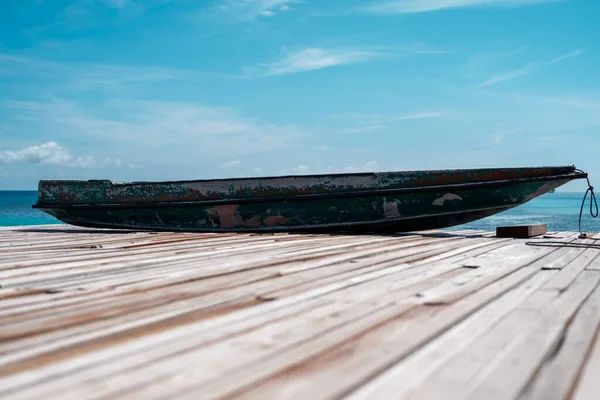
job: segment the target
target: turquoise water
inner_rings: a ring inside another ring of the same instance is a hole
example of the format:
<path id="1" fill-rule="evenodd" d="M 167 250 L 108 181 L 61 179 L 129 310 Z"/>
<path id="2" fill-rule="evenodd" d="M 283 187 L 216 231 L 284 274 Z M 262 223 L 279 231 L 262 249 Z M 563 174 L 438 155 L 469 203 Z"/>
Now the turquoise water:
<path id="1" fill-rule="evenodd" d="M 578 231 L 578 226 L 579 214 L 584 193 L 555 193 L 550 193 L 539 197 L 523 205 L 499 214 L 452 229 L 474 229 L 491 231 L 495 231 L 497 226 L 541 223 L 548 224 L 548 231 Z M 590 215 L 589 206 L 590 199 L 588 194 L 584 210 L 582 222 L 582 230 L 585 232 L 596 232 L 600 231 L 600 218 L 593 219 Z"/>
<path id="2" fill-rule="evenodd" d="M 0 191 L 0 226 L 38 225 L 45 224 L 53 224 L 60 223 L 55 218 L 36 209 L 32 209 L 32 205 L 36 203 L 37 197 L 37 191 Z"/>
<path id="3" fill-rule="evenodd" d="M 497 215 L 478 221 L 458 227 L 452 229 L 472 229 L 495 230 L 496 226 L 533 223 L 546 223 L 550 231 L 577 231 L 579 211 L 583 193 L 552 193 L 540 197 L 524 205 Z M 35 225 L 60 223 L 56 219 L 36 209 L 32 209 L 31 205 L 36 202 L 37 193 L 33 191 L 0 191 L 0 226 Z M 592 219 L 589 215 L 589 205 L 587 202 L 582 226 L 584 231 L 600 232 L 600 219 Z"/>

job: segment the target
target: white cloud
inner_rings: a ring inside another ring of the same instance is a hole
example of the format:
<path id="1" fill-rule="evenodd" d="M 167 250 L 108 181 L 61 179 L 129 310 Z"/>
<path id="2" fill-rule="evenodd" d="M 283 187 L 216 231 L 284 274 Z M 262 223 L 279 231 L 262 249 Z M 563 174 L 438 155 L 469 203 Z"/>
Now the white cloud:
<path id="1" fill-rule="evenodd" d="M 388 57 L 412 57 L 419 56 L 448 54 L 452 51 L 434 48 L 426 45 L 420 44 L 419 45 L 403 46 L 373 46 L 369 48 L 329 48 L 309 47 L 285 54 L 283 58 L 275 62 L 262 64 L 257 68 L 261 75 L 279 75 L 303 72 L 368 61 L 379 58 Z"/>
<path id="2" fill-rule="evenodd" d="M 79 168 L 102 168 L 112 166 L 120 167 L 122 162 L 118 159 L 108 158 L 98 161 L 92 156 L 76 157 L 72 155 L 68 149 L 55 142 L 48 142 L 41 145 L 32 146 L 19 150 L 7 150 L 0 153 L 0 162 L 5 164 L 23 162 L 37 164 L 58 165 Z"/>
<path id="3" fill-rule="evenodd" d="M 49 164 L 54 165 L 63 164 L 72 160 L 72 157 L 68 151 L 57 143 L 53 142 L 49 142 L 44 144 L 36 146 L 32 146 L 19 150 L 9 150 L 0 152 L 0 162 L 3 163 L 23 162 Z"/>
<path id="4" fill-rule="evenodd" d="M 382 169 L 378 161 L 371 160 L 362 165 L 347 165 L 341 168 L 336 168 L 328 167 L 328 173 L 348 173 L 371 172 L 376 172 Z"/>
<path id="5" fill-rule="evenodd" d="M 318 174 L 326 174 L 349 173 L 372 172 L 376 172 L 382 170 L 381 166 L 379 162 L 374 160 L 370 160 L 363 164 L 359 165 L 346 165 L 342 167 L 335 167 L 329 166 L 326 168 L 319 168 L 315 170 L 305 165 L 299 165 L 292 169 L 292 173 L 297 175 Z"/>
<path id="6" fill-rule="evenodd" d="M 131 101 L 114 99 L 106 102 L 97 101 L 89 106 L 83 104 L 56 99 L 46 102 L 0 101 L 0 107 L 7 115 L 5 126 L 15 132 L 28 131 L 44 132 L 65 143 L 75 140 L 87 139 L 101 144 L 111 156 L 125 158 L 130 156 L 130 149 L 136 149 L 136 158 L 127 161 L 149 165 L 197 162 L 199 155 L 209 162 L 214 162 L 225 155 L 235 160 L 246 154 L 261 154 L 297 147 L 305 134 L 303 130 L 293 125 L 276 125 L 253 118 L 247 118 L 239 115 L 232 110 L 189 103 L 173 102 Z M 85 160 L 80 160 L 78 164 L 85 164 Z M 154 154 L 162 154 L 157 159 Z"/>
<path id="7" fill-rule="evenodd" d="M 580 48 L 566 54 L 560 56 L 548 61 L 539 63 L 531 64 L 517 70 L 493 76 L 487 80 L 477 86 L 484 87 L 494 85 L 506 81 L 530 74 L 541 69 L 551 65 L 565 60 L 571 58 L 576 57 L 584 53 Z"/>
<path id="8" fill-rule="evenodd" d="M 215 8 L 222 13 L 230 15 L 237 19 L 244 20 L 254 19 L 261 16 L 271 17 L 276 15 L 276 11 L 290 11 L 291 9 L 290 5 L 302 3 L 302 0 L 223 0 L 217 4 Z"/>
<path id="9" fill-rule="evenodd" d="M 408 120 L 423 119 L 427 119 L 440 118 L 446 116 L 447 114 L 442 112 L 426 111 L 421 111 L 423 112 L 418 112 L 410 114 L 400 115 L 390 117 L 390 121 L 401 120 Z"/>
<path id="10" fill-rule="evenodd" d="M 273 63 L 263 65 L 266 75 L 279 75 L 303 72 L 322 69 L 341 65 L 350 64 L 367 61 L 374 58 L 386 55 L 385 53 L 370 51 L 350 49 L 335 49 L 307 48 L 288 55 L 282 59 Z"/>
<path id="11" fill-rule="evenodd" d="M 362 11 L 385 14 L 394 14 L 417 13 L 428 12 L 447 9 L 475 7 L 516 7 L 555 2 L 566 1 L 567 0 L 389 0 L 387 1 L 379 1 L 377 4 L 361 8 Z"/>
<path id="12" fill-rule="evenodd" d="M 305 175 L 310 174 L 310 170 L 307 166 L 303 165 L 298 165 L 298 166 L 292 169 L 292 171 L 296 174 L 301 175 Z"/>
<path id="13" fill-rule="evenodd" d="M 221 168 L 225 169 L 229 169 L 240 168 L 242 164 L 240 160 L 233 160 L 222 164 L 221 167 Z"/>

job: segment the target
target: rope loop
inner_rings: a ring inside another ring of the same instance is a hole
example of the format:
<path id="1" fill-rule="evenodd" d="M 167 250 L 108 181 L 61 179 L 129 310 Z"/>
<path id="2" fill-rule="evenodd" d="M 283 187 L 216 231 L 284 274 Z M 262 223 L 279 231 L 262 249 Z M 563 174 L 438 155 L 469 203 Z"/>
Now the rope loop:
<path id="1" fill-rule="evenodd" d="M 594 187 L 591 184 L 588 176 L 586 174 L 587 185 L 588 183 L 588 188 L 586 191 L 581 205 L 579 219 L 579 227 L 580 239 L 587 238 L 586 234 L 582 232 L 581 223 L 582 221 L 583 211 L 588 194 L 590 194 L 590 214 L 593 218 L 597 218 L 599 215 L 599 208 L 596 196 L 594 191 Z M 579 172 L 584 173 L 584 171 L 576 170 Z M 595 206 L 595 211 L 593 210 Z"/>

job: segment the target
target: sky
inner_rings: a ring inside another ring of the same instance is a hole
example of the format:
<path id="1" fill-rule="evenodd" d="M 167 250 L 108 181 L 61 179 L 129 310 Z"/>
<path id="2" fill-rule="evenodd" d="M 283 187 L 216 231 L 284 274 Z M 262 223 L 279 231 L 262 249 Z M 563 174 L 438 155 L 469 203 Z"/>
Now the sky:
<path id="1" fill-rule="evenodd" d="M 36 189 L 39 179 L 175 180 L 297 174 L 574 164 L 590 173 L 592 181 L 600 183 L 600 0 L 70 0 L 4 0 L 0 2 L 0 189 Z M 583 181 L 566 185 L 566 190 L 584 190 Z"/>

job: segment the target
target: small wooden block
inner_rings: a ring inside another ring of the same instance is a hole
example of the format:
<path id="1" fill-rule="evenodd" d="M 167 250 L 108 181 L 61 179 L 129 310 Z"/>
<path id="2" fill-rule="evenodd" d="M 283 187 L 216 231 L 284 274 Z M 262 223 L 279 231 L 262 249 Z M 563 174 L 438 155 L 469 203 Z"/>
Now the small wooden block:
<path id="1" fill-rule="evenodd" d="M 547 224 L 532 224 L 530 225 L 525 225 L 505 226 L 496 228 L 496 236 L 502 238 L 529 238 L 542 235 L 547 233 Z"/>

